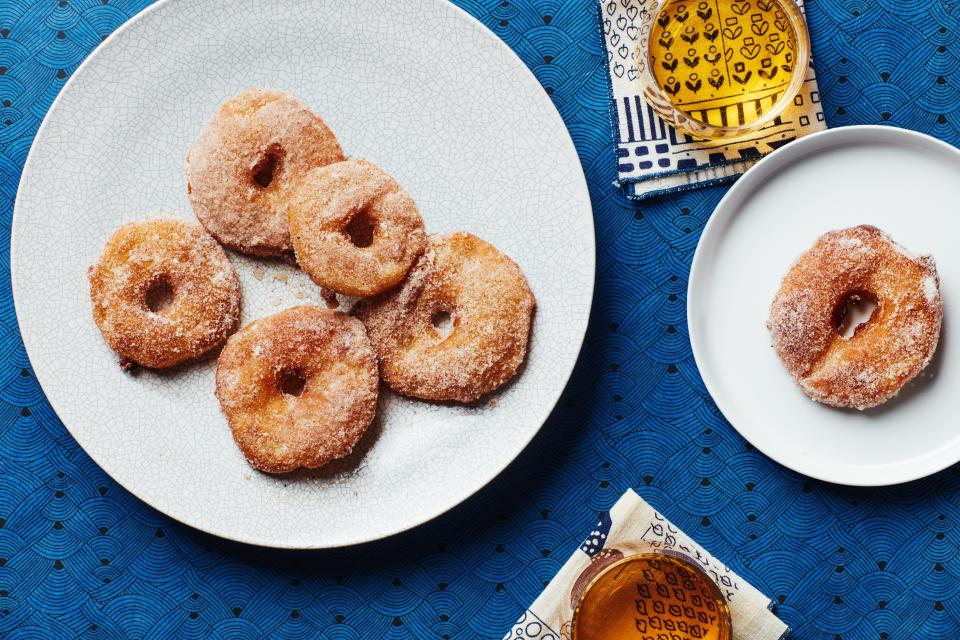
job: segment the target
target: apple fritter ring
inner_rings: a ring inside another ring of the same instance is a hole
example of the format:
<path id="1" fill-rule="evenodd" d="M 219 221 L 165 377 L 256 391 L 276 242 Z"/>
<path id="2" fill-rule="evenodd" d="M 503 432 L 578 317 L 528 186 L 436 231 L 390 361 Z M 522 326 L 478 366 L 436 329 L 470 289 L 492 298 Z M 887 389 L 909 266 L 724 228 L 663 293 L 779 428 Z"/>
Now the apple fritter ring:
<path id="1" fill-rule="evenodd" d="M 376 357 L 362 323 L 355 318 L 315 306 L 297 306 L 253 322 L 231 337 L 219 358 L 216 376 L 216 393 L 236 443 L 252 466 L 269 473 L 283 473 L 302 468 L 316 468 L 349 454 L 372 422 L 376 408 L 379 382 Z"/>
<path id="2" fill-rule="evenodd" d="M 298 265 L 320 286 L 351 296 L 368 296 L 380 293 L 398 285 L 427 245 L 423 221 L 413 200 L 397 181 L 376 165 L 364 160 L 350 159 L 313 170 L 308 173 L 287 201 L 288 219 Z"/>
<path id="3" fill-rule="evenodd" d="M 402 285 L 389 292 L 361 302 L 357 315 L 364 321 L 378 357 L 384 382 L 401 394 L 436 401 L 472 402 L 499 388 L 516 375 L 525 358 L 535 304 L 534 296 L 523 273 L 516 263 L 492 245 L 468 232 L 430 236 L 427 250 L 415 265 Z"/>
<path id="4" fill-rule="evenodd" d="M 942 305 L 938 274 L 933 257 L 913 255 L 876 227 L 862 225 L 826 233 L 796 261 L 784 278 L 772 304 L 768 324 L 774 349 L 803 392 L 814 400 L 833 406 L 866 409 L 886 402 L 928 365 L 938 345 L 942 319 Z M 876 306 L 868 320 L 856 327 L 852 335 L 846 337 L 839 332 L 849 305 L 872 299 Z"/>
<path id="5" fill-rule="evenodd" d="M 241 301 L 239 280 L 226 252 L 198 225 L 171 219 L 158 219 L 150 221 L 124 224 L 109 239 L 99 260 L 89 271 L 90 293 L 94 319 L 111 349 L 121 356 L 125 364 L 135 363 L 150 368 L 166 368 L 197 358 L 223 344 L 238 323 Z"/>
<path id="6" fill-rule="evenodd" d="M 283 204 L 291 188 L 311 169 L 343 160 L 344 156 L 336 137 L 324 121 L 291 95 L 282 92 L 254 88 L 245 91 L 223 104 L 203 129 L 187 154 L 187 188 L 190 201 L 198 218 L 211 235 L 227 247 L 245 253 L 264 256 L 291 257 L 293 249 Z"/>

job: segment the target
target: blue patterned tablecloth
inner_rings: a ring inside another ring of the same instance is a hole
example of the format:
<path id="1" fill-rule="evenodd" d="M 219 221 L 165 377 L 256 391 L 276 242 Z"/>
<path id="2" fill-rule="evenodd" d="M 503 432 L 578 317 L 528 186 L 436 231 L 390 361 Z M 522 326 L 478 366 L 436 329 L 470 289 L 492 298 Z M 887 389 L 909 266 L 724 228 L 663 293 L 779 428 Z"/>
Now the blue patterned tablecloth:
<path id="1" fill-rule="evenodd" d="M 143 0 L 0 0 L 0 209 L 2 216 L 0 299 L 0 638 L 494 638 L 503 634 L 564 562 L 596 520 L 629 487 L 777 602 L 776 612 L 801 639 L 956 638 L 960 632 L 960 466 L 912 484 L 877 490 L 843 488 L 805 479 L 776 465 L 750 447 L 720 416 L 702 385 L 689 349 L 685 319 L 686 278 L 699 233 L 725 189 L 710 188 L 634 207 L 612 185 L 615 172 L 602 53 L 593 0 L 457 0 L 519 53 L 548 90 L 572 133 L 591 187 L 598 240 L 597 288 L 590 331 L 570 388 L 535 442 L 490 486 L 449 514 L 404 535 L 358 548 L 312 553 L 274 552 L 227 543 L 186 528 L 143 505 L 108 478 L 78 447 L 55 416 L 34 379 L 18 333 L 9 286 L 8 226 L 20 171 L 39 123 L 67 77 L 100 40 L 149 3 Z M 808 14 L 826 116 L 831 126 L 878 122 L 909 127 L 960 145 L 960 16 L 946 0 L 807 0 Z"/>

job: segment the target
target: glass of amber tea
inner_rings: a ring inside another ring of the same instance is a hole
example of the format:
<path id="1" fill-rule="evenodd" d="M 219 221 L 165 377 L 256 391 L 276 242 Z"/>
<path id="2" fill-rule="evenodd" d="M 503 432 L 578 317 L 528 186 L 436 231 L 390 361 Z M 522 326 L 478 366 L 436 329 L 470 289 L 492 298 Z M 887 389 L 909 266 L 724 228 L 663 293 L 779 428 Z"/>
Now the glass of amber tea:
<path id="1" fill-rule="evenodd" d="M 694 562 L 676 553 L 644 553 L 626 557 L 608 566 L 592 580 L 584 590 L 574 611 L 571 629 L 572 640 L 659 640 L 666 637 L 672 640 L 732 640 L 732 626 L 729 609 L 721 590 Z"/>
<path id="2" fill-rule="evenodd" d="M 678 129 L 698 138 L 731 139 L 749 135 L 774 119 L 792 102 L 803 84 L 809 63 L 810 45 L 806 22 L 794 0 L 648 0 L 641 31 L 638 77 L 646 101 L 661 118 Z"/>

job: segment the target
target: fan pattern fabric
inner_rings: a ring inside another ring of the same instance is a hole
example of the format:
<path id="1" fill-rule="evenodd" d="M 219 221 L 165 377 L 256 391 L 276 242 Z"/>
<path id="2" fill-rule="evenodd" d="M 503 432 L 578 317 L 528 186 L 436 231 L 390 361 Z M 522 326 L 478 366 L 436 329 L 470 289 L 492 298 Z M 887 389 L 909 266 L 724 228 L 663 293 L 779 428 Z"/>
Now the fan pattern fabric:
<path id="1" fill-rule="evenodd" d="M 775 613 L 802 639 L 936 638 L 960 636 L 960 466 L 916 483 L 877 490 L 851 489 L 811 481 L 781 468 L 750 447 L 721 417 L 703 386 L 691 355 L 685 325 L 686 277 L 700 231 L 725 188 L 700 189 L 635 206 L 618 190 L 604 51 L 593 2 L 550 0 L 457 0 L 517 52 L 539 78 L 571 130 L 591 187 L 598 240 L 598 274 L 592 321 L 577 370 L 553 416 L 531 446 L 492 484 L 452 512 L 398 537 L 357 548 L 311 553 L 276 552 L 227 543 L 193 531 L 146 507 L 109 479 L 74 442 L 47 403 L 30 369 L 17 328 L 9 282 L 9 228 L 19 174 L 40 121 L 68 77 L 101 40 L 149 3 L 139 0 L 4 0 L 0 5 L 0 276 L 0 638 L 494 638 L 503 636 L 624 491 L 630 487 L 696 541 L 776 602 Z M 945 0 L 809 0 L 807 10 L 823 109 L 829 126 L 874 122 L 909 127 L 960 145 L 960 25 L 954 4 Z"/>

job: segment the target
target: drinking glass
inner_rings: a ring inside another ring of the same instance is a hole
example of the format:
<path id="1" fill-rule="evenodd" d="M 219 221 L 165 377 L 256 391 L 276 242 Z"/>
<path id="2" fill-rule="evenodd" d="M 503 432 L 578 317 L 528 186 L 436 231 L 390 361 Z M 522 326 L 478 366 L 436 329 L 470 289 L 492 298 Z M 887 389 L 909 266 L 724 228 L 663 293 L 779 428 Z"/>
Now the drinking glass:
<path id="1" fill-rule="evenodd" d="M 749 135 L 774 119 L 791 103 L 803 84 L 809 63 L 810 42 L 805 18 L 794 0 L 648 0 L 642 13 L 638 57 L 638 80 L 645 100 L 663 120 L 694 137 L 710 139 L 732 139 Z"/>

